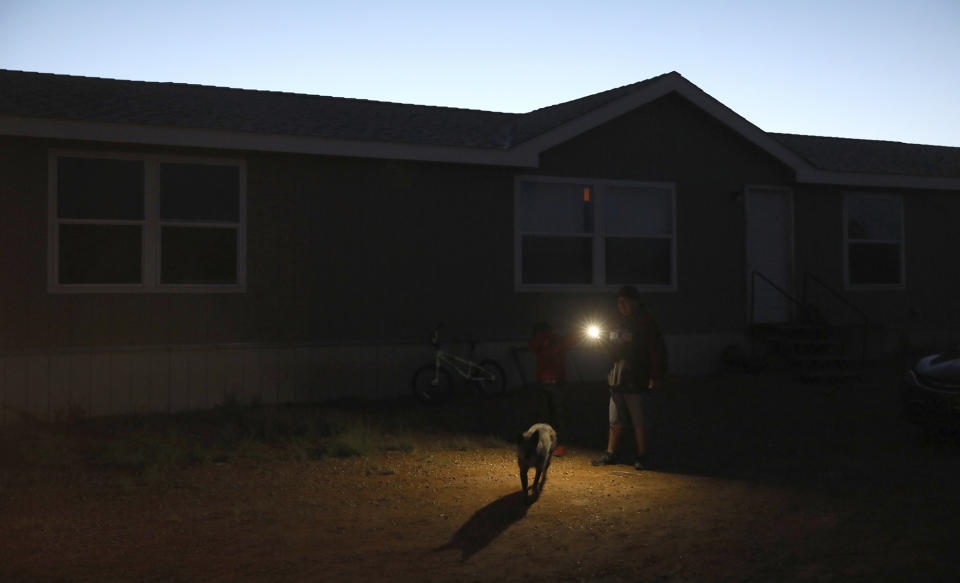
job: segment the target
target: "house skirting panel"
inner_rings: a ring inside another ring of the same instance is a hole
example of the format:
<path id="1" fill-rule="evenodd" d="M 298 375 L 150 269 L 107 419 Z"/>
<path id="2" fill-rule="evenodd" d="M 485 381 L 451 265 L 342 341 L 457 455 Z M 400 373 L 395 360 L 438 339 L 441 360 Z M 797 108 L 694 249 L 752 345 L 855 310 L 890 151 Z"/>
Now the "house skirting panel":
<path id="1" fill-rule="evenodd" d="M 400 365 L 428 355 L 422 347 L 348 347 L 314 346 L 220 345 L 209 346 L 50 350 L 0 353 L 0 424 L 16 423 L 21 420 L 61 420 L 89 416 L 166 412 L 211 408 L 223 404 L 306 402 L 349 396 L 374 399 L 399 394 L 407 385 L 411 368 Z"/>
<path id="2" fill-rule="evenodd" d="M 172 412 L 210 408 L 225 404 L 316 402 L 345 397 L 372 399 L 409 395 L 409 381 L 415 368 L 432 360 L 431 348 L 419 345 L 353 346 L 271 345 L 246 344 L 125 348 L 31 350 L 0 352 L 0 425 L 32 420 L 53 421 L 92 416 Z M 693 334 L 667 336 L 671 373 L 701 374 L 716 370 L 721 350 L 731 343 L 743 343 L 742 334 Z M 474 359 L 496 358 L 506 370 L 509 388 L 533 379 L 535 361 L 522 340 L 478 344 Z M 606 376 L 606 355 L 600 347 L 581 344 L 570 353 L 568 376 L 573 382 L 601 380 Z"/>

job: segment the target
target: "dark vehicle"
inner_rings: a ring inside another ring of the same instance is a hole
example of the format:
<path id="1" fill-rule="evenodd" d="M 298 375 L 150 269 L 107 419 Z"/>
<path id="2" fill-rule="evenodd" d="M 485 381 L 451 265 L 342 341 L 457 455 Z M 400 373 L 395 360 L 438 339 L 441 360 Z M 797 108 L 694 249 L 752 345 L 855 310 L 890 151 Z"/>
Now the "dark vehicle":
<path id="1" fill-rule="evenodd" d="M 927 356 L 920 359 L 906 374 L 901 385 L 901 402 L 903 414 L 910 420 L 933 429 L 944 429 L 953 432 L 960 428 L 960 347 L 951 351 Z"/>

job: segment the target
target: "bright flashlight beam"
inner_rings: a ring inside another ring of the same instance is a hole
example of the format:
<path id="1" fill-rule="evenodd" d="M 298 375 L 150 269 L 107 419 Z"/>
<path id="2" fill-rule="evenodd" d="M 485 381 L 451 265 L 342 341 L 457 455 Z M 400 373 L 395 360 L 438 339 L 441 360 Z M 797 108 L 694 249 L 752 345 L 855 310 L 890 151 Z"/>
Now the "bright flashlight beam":
<path id="1" fill-rule="evenodd" d="M 590 338 L 597 339 L 600 337 L 600 328 L 596 325 L 590 325 L 587 329 L 587 334 Z"/>

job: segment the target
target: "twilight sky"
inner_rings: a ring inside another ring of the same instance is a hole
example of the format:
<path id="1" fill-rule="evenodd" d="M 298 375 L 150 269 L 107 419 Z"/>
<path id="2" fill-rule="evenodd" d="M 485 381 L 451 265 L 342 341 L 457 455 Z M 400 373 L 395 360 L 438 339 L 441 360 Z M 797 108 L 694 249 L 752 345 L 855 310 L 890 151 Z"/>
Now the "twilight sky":
<path id="1" fill-rule="evenodd" d="M 675 70 L 751 122 L 767 131 L 913 142 L 960 147 L 960 0 L 746 0 L 712 1 L 702 0 L 488 1 L 276 0 L 267 3 L 241 0 L 0 0 L 0 68 L 137 80 L 168 81 L 524 113 Z"/>

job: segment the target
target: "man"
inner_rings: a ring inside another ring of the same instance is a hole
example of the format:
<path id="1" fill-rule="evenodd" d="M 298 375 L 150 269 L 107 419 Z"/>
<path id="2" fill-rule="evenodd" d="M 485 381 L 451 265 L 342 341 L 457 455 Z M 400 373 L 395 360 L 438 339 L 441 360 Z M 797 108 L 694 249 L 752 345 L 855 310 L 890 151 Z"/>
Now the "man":
<path id="1" fill-rule="evenodd" d="M 609 429 L 607 449 L 603 455 L 592 461 L 593 466 L 607 465 L 617 463 L 616 451 L 628 420 L 632 422 L 637 445 L 638 455 L 633 466 L 639 471 L 646 468 L 646 434 L 644 420 L 644 400 L 649 398 L 649 393 L 658 387 L 667 369 L 667 353 L 663 337 L 658 324 L 640 301 L 639 291 L 634 286 L 624 286 L 618 291 L 617 306 L 621 318 L 618 327 L 610 332 L 607 346 L 612 358 L 612 365 L 608 379 L 611 395 L 609 403 Z"/>

